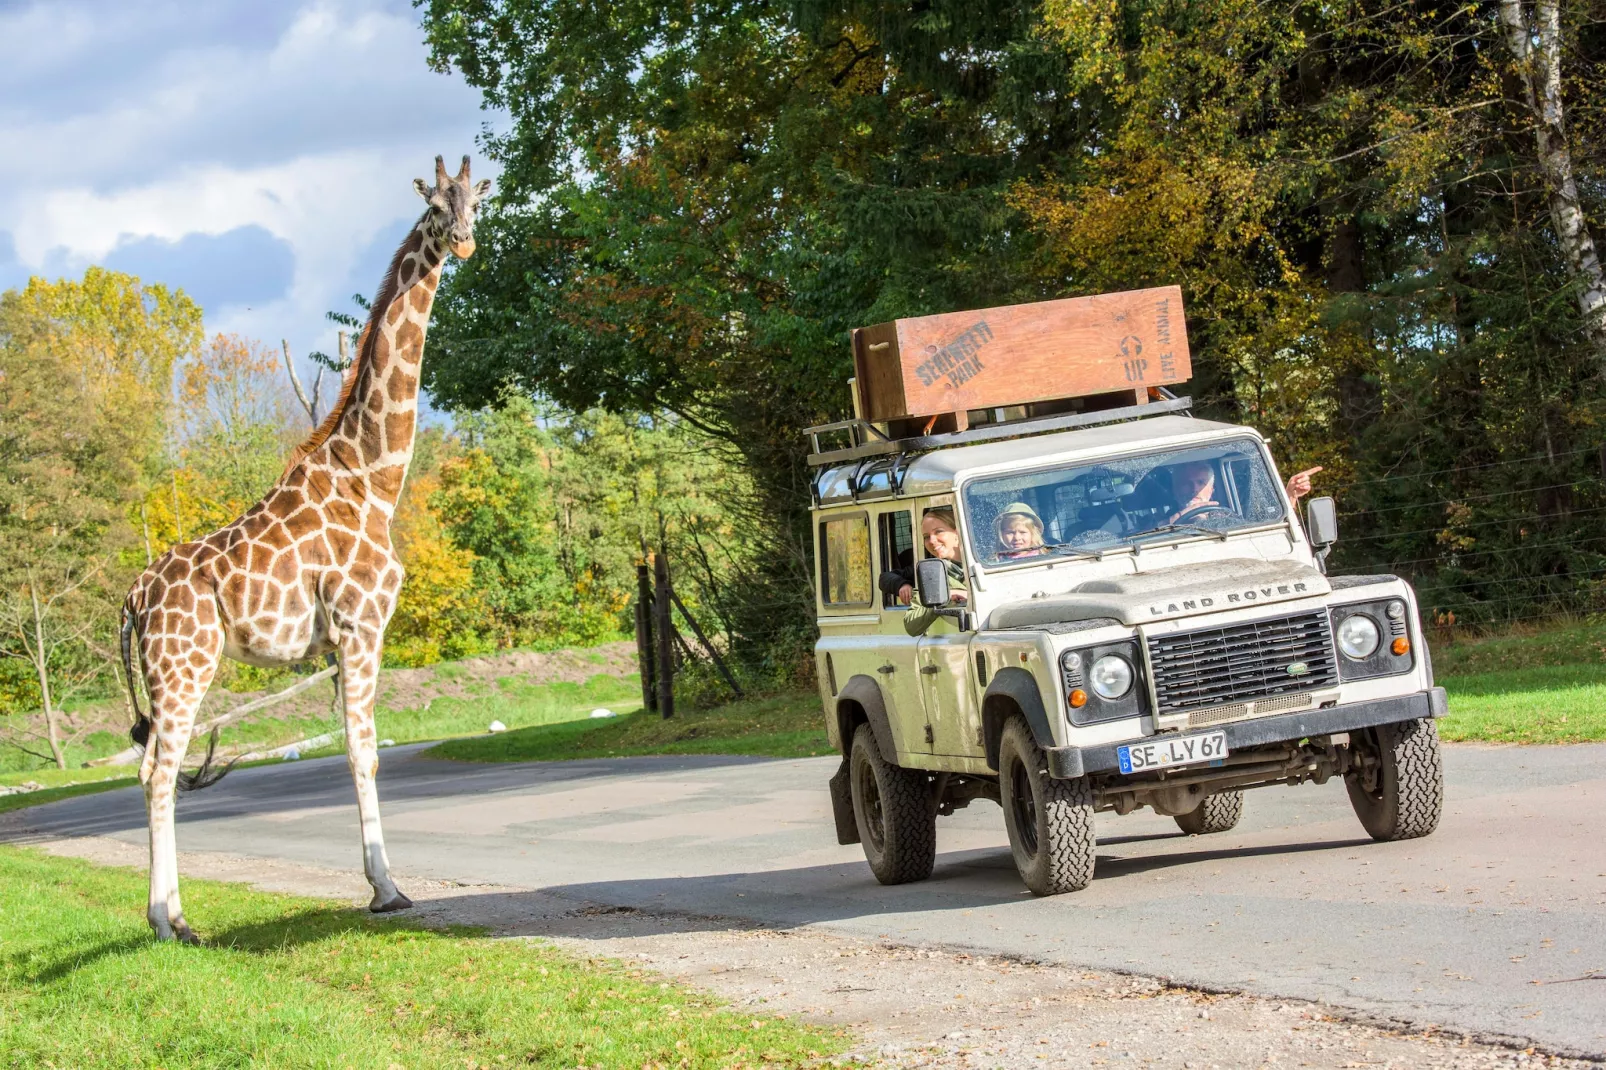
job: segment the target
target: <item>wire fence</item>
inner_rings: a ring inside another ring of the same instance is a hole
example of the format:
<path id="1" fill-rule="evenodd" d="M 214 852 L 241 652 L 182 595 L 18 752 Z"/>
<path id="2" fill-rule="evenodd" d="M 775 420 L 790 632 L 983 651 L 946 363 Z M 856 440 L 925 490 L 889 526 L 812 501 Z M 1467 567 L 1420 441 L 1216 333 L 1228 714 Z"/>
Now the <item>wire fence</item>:
<path id="1" fill-rule="evenodd" d="M 1547 453 L 1476 465 L 1458 466 L 1422 472 L 1414 472 L 1387 476 L 1328 487 L 1329 493 L 1388 482 L 1400 482 L 1425 479 L 1435 476 L 1497 468 L 1520 464 L 1534 465 L 1544 463 L 1552 463 L 1556 460 L 1591 454 L 1599 455 L 1603 447 L 1594 446 L 1556 453 Z"/>

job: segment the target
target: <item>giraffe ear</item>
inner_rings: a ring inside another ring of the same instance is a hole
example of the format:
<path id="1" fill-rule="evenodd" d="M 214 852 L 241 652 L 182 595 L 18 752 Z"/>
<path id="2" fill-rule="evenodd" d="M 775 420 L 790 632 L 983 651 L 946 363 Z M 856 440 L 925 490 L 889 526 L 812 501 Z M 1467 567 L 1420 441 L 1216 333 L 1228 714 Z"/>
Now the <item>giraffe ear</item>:
<path id="1" fill-rule="evenodd" d="M 476 201 L 483 198 L 488 192 L 491 186 L 491 180 L 485 179 L 476 184 L 473 191 Z"/>
<path id="2" fill-rule="evenodd" d="M 430 199 L 431 193 L 430 189 L 425 180 L 421 178 L 415 178 L 413 187 L 418 194 L 427 201 Z"/>

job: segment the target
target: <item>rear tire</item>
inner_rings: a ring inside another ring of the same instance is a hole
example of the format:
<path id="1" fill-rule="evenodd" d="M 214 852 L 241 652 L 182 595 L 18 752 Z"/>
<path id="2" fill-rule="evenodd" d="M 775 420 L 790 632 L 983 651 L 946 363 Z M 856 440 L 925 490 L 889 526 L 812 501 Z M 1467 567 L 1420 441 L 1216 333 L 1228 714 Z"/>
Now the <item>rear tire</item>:
<path id="1" fill-rule="evenodd" d="M 1392 841 L 1424 837 L 1434 832 L 1441 817 L 1443 798 L 1443 769 L 1436 723 L 1430 719 L 1418 719 L 1354 732 L 1351 737 L 1380 760 L 1367 774 L 1357 770 L 1346 774 L 1346 786 L 1355 811 L 1364 828 L 1377 841 Z"/>
<path id="2" fill-rule="evenodd" d="M 1239 823 L 1243 812 L 1244 798 L 1242 790 L 1227 790 L 1207 796 L 1196 810 L 1187 814 L 1176 815 L 1174 819 L 1182 832 L 1192 835 L 1212 834 L 1230 831 Z"/>
<path id="3" fill-rule="evenodd" d="M 1093 878 L 1096 856 L 1093 792 L 1087 778 L 1055 779 L 1048 775 L 1046 758 L 1023 719 L 1017 716 L 1007 722 L 1000 741 L 999 760 L 1001 801 L 1012 851 L 1018 870 L 1027 887 L 1038 896 L 1056 895 L 1085 888 Z"/>
<path id="4" fill-rule="evenodd" d="M 854 816 L 865 857 L 879 883 L 890 885 L 924 880 L 932 874 L 935 858 L 935 811 L 926 773 L 896 766 L 882 759 L 870 726 L 862 723 L 854 734 L 850 755 L 850 779 Z"/>

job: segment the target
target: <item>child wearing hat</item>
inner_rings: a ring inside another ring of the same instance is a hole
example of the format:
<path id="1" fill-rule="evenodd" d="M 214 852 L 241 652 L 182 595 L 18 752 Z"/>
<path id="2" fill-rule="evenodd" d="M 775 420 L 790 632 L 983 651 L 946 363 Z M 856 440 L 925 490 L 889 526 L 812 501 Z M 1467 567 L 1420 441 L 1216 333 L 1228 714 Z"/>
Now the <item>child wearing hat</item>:
<path id="1" fill-rule="evenodd" d="M 1046 552 L 1043 541 L 1043 523 L 1036 513 L 1027 503 L 1015 502 L 1006 507 L 995 519 L 995 528 L 999 547 L 996 557 L 1000 560 L 1009 560 L 1041 555 Z"/>

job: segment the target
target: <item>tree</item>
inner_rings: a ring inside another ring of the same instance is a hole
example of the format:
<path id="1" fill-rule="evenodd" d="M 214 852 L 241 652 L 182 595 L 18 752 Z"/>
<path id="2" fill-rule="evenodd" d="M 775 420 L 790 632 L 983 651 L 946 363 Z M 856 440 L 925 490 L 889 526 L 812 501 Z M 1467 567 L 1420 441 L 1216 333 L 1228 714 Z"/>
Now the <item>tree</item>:
<path id="1" fill-rule="evenodd" d="M 1532 119 L 1538 164 L 1546 182 L 1551 223 L 1576 286 L 1578 306 L 1586 332 L 1596 349 L 1602 372 L 1606 374 L 1606 280 L 1582 206 L 1567 129 L 1562 68 L 1564 42 L 1558 0 L 1536 0 L 1532 23 L 1521 0 L 1500 0 L 1499 14 L 1523 89 L 1523 101 Z"/>
<path id="2" fill-rule="evenodd" d="M 1288 464 L 1318 463 L 1366 534 L 1339 549 L 1352 566 L 1405 571 L 1434 602 L 1482 620 L 1508 618 L 1522 606 L 1582 607 L 1605 558 L 1584 538 L 1604 492 L 1584 453 L 1604 408 L 1587 296 L 1546 176 L 1556 137 L 1539 140 L 1495 1 L 1448 7 L 1363 0 L 1326 4 L 1238 0 L 776 5 L 727 0 L 610 4 L 606 20 L 580 0 L 431 0 L 424 19 L 436 66 L 456 69 L 513 120 L 489 145 L 506 170 L 479 231 L 481 253 L 454 272 L 441 295 L 427 376 L 449 404 L 494 404 L 507 385 L 578 410 L 669 412 L 735 448 L 754 481 L 753 517 L 774 547 L 735 630 L 754 653 L 799 638 L 776 625 L 809 617 L 802 425 L 846 413 L 847 329 L 900 316 L 1171 282 L 1183 284 L 1197 372 L 1191 390 L 1202 413 L 1260 424 Z M 1598 0 L 1557 10 L 1558 101 L 1565 101 L 1580 220 L 1600 215 L 1606 124 L 1597 80 L 1606 43 Z"/>
<path id="3" fill-rule="evenodd" d="M 180 368 L 178 394 L 178 443 L 185 465 L 202 478 L 213 495 L 225 503 L 223 511 L 236 516 L 265 491 L 282 472 L 286 453 L 303 435 L 293 416 L 295 403 L 279 375 L 279 356 L 262 344 L 234 335 L 218 334 Z"/>
<path id="4" fill-rule="evenodd" d="M 171 369 L 198 334 L 198 312 L 184 297 L 127 276 L 92 269 L 81 282 L 45 283 L 35 278 L 23 291 L 0 294 L 0 655 L 28 663 L 52 758 L 59 765 L 65 762 L 59 722 L 60 703 L 71 691 L 105 672 L 88 647 L 89 639 L 111 628 L 120 581 L 118 553 L 134 545 L 125 510 L 160 451 Z M 12 735 L 28 737 L 25 727 Z"/>

